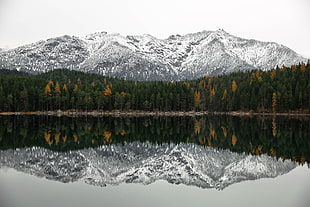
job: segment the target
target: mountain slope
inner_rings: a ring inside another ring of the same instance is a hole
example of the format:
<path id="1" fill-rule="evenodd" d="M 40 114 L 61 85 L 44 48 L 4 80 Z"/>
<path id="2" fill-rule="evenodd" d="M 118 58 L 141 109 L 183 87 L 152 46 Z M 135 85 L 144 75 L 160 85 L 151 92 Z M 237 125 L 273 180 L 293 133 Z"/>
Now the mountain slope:
<path id="1" fill-rule="evenodd" d="M 287 47 L 275 43 L 244 39 L 233 36 L 222 30 L 216 31 L 205 31 L 182 36 L 178 35 L 173 35 L 166 39 L 158 39 L 150 35 L 122 36 L 118 34 L 108 34 L 104 32 L 91 34 L 82 38 L 71 36 L 65 36 L 54 38 L 20 47 L 7 51 L 0 51 L 0 68 L 21 70 L 32 73 L 40 73 L 59 68 L 71 69 L 90 72 L 119 78 L 144 81 L 157 80 L 176 80 L 193 79 L 208 75 L 215 75 L 232 72 L 238 70 L 270 69 L 278 65 L 290 65 L 307 60 Z"/>
<path id="2" fill-rule="evenodd" d="M 219 150 L 191 144 L 164 144 L 158 145 L 147 143 L 134 142 L 122 144 L 104 145 L 98 148 L 90 148 L 82 150 L 63 152 L 56 152 L 37 147 L 13 150 L 14 149 L 0 151 L 0 167 L 8 167 L 31 174 L 53 180 L 64 182 L 68 182 L 83 181 L 89 184 L 102 186 L 109 185 L 117 185 L 123 183 L 136 183 L 149 184 L 161 179 L 176 184 L 182 184 L 206 188 L 210 188 L 223 189 L 232 184 L 243 181 L 264 178 L 272 178 L 287 173 L 298 165 L 288 160 L 284 161 L 264 155 L 258 156 L 239 154 L 226 150 Z"/>

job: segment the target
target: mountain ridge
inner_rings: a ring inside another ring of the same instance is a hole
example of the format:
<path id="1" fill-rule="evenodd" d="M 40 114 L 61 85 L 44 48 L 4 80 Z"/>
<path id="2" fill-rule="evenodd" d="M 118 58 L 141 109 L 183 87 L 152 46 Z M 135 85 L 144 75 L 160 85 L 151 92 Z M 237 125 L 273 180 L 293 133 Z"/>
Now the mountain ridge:
<path id="1" fill-rule="evenodd" d="M 183 35 L 172 35 L 165 39 L 159 39 L 148 34 L 140 35 L 131 35 L 123 36 L 117 33 L 109 34 L 105 32 L 101 32 L 93 33 L 81 38 L 67 35 L 52 38 L 5 51 L 0 51 L 0 68 L 9 69 L 15 69 L 32 73 L 40 73 L 59 68 L 89 72 L 117 78 L 132 80 L 143 81 L 161 80 L 164 81 L 174 81 L 199 78 L 208 75 L 216 75 L 233 72 L 238 70 L 271 69 L 277 66 L 297 64 L 307 60 L 303 57 L 287 47 L 273 42 L 264 42 L 251 39 L 245 39 L 231 35 L 222 29 L 214 31 L 205 31 Z"/>

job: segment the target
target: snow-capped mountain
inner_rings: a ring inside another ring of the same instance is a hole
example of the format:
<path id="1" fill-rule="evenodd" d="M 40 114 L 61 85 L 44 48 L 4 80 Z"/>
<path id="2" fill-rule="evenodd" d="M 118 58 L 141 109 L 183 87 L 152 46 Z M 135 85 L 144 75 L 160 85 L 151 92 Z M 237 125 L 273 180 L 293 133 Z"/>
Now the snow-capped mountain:
<path id="1" fill-rule="evenodd" d="M 184 35 L 173 35 L 166 39 L 158 39 L 150 35 L 123 36 L 119 34 L 108 34 L 104 32 L 91 34 L 82 38 L 71 36 L 65 36 L 54 38 L 23 46 L 11 50 L 3 51 L 0 50 L 0 68 L 9 69 L 14 69 L 34 73 L 46 72 L 51 70 L 60 68 L 71 69 L 96 73 L 112 77 L 135 80 L 176 80 L 193 79 L 208 75 L 215 75 L 232 72 L 238 70 L 267 69 L 273 68 L 277 65 L 281 66 L 285 65 L 289 66 L 301 62 L 306 62 L 307 60 L 290 49 L 282 45 L 275 43 L 244 39 L 233 36 L 222 30 L 215 31 L 206 31 Z"/>
<path id="2" fill-rule="evenodd" d="M 204 188 L 213 188 L 221 190 L 230 185 L 238 182 L 263 178 L 272 178 L 287 173 L 296 167 L 297 164 L 287 160 L 284 161 L 264 155 L 258 156 L 234 153 L 228 150 L 222 150 L 207 148 L 193 144 L 163 144 L 159 145 L 148 143 L 133 142 L 133 143 L 106 145 L 100 147 L 66 152 L 57 152 L 42 148 L 34 147 L 14 150 L 12 149 L 0 151 L 0 167 L 8 167 L 41 177 L 62 182 L 68 182 L 83 181 L 89 184 L 101 186 L 112 185 L 117 185 L 123 183 L 136 183 L 149 184 L 159 180 L 165 180 L 171 183 L 189 185 Z"/>

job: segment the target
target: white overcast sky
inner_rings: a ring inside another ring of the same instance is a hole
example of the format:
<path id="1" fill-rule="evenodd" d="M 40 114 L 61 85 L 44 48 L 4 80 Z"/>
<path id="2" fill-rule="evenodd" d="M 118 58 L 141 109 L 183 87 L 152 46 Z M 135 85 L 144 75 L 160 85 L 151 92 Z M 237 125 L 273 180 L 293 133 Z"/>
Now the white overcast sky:
<path id="1" fill-rule="evenodd" d="M 306 57 L 310 58 L 310 0 L 190 0 L 0 0 L 0 48 L 7 49 L 49 38 L 64 35 L 84 36 L 90 33 L 104 31 L 111 33 L 119 33 L 123 35 L 142 34 L 147 33 L 159 38 L 166 38 L 173 34 L 184 34 L 208 30 L 216 30 L 220 28 L 235 36 L 260 40 L 277 42 L 287 46 Z"/>

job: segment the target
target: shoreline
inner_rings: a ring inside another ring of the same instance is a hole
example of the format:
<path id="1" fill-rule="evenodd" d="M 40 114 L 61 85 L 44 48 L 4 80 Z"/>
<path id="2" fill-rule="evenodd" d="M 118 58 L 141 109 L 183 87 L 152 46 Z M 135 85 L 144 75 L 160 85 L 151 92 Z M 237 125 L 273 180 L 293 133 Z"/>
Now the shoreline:
<path id="1" fill-rule="evenodd" d="M 190 116 L 190 117 L 210 115 L 221 115 L 238 116 L 242 117 L 243 116 L 275 116 L 310 117 L 310 113 L 300 112 L 283 112 L 279 113 L 259 112 L 245 112 L 241 111 L 219 112 L 197 111 L 145 111 L 135 110 L 125 111 L 121 110 L 103 111 L 90 111 L 68 110 L 64 111 L 58 110 L 52 111 L 44 111 L 22 112 L 0 112 L 0 116 L 13 116 L 30 115 L 53 116 L 58 116 L 79 117 L 83 116 L 102 117 L 106 116 L 119 117 L 138 117 L 149 116 L 160 117 L 164 116 L 179 117 L 186 117 Z"/>

